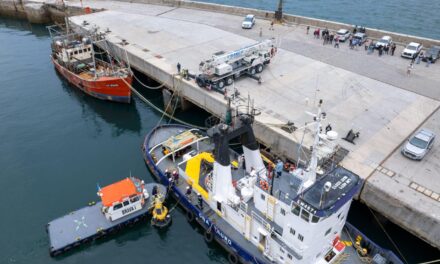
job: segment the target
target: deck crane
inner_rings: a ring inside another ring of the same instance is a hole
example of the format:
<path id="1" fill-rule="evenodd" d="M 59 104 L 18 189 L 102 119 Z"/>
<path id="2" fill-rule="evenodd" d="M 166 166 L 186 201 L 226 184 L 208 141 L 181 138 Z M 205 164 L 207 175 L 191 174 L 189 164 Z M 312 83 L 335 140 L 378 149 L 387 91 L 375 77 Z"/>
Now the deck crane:
<path id="1" fill-rule="evenodd" d="M 265 65 L 269 64 L 271 59 L 275 54 L 276 49 L 273 44 L 272 40 L 268 39 L 242 48 L 228 53 L 222 52 L 215 53 L 212 58 L 201 62 L 199 65 L 200 74 L 196 77 L 196 83 L 201 87 L 223 91 L 225 86 L 231 85 L 235 79 L 243 75 L 247 75 L 255 79 L 260 79 L 254 75 L 262 72 Z"/>

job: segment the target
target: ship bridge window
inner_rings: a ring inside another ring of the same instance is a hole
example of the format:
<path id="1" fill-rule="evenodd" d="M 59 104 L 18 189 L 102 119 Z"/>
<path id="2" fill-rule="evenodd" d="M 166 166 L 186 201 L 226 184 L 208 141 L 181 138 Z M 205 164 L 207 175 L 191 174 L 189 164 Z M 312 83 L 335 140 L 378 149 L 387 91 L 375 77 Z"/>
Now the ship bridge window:
<path id="1" fill-rule="evenodd" d="M 78 51 L 74 51 L 75 56 L 77 53 L 78 55 Z"/>
<path id="2" fill-rule="evenodd" d="M 280 212 L 284 217 L 286 213 L 284 208 L 282 208 L 281 207 Z"/>
<path id="3" fill-rule="evenodd" d="M 298 239 L 301 241 L 305 240 L 304 239 L 304 237 L 300 234 L 298 234 Z"/>
<path id="4" fill-rule="evenodd" d="M 135 202 L 139 201 L 139 196 L 135 196 L 131 198 L 130 201 L 131 203 L 135 203 Z"/>
<path id="5" fill-rule="evenodd" d="M 128 200 L 123 202 L 123 206 L 125 206 L 129 205 L 129 201 Z"/>
<path id="6" fill-rule="evenodd" d="M 90 52 L 91 50 L 90 46 L 87 50 L 88 51 Z"/>
<path id="7" fill-rule="evenodd" d="M 265 200 L 265 195 L 263 194 L 261 194 L 261 199 L 264 200 Z"/>
<path id="8" fill-rule="evenodd" d="M 83 51 L 81 50 L 79 50 L 80 55 Z"/>
<path id="9" fill-rule="evenodd" d="M 288 254 L 288 258 L 291 259 L 292 259 L 292 255 L 290 254 Z"/>
<path id="10" fill-rule="evenodd" d="M 316 223 L 320 221 L 319 220 L 320 218 L 318 216 L 312 215 L 311 221 L 312 223 Z"/>
<path id="11" fill-rule="evenodd" d="M 298 205 L 294 205 L 296 206 L 292 209 L 292 213 L 296 214 L 295 215 L 299 216 L 300 210 L 300 206 Z"/>
<path id="12" fill-rule="evenodd" d="M 117 210 L 123 207 L 122 206 L 122 205 L 123 204 L 119 203 L 113 206 L 113 210 Z"/>
<path id="13" fill-rule="evenodd" d="M 302 208 L 301 214 L 301 218 L 306 221 L 309 222 L 310 213 L 307 211 L 303 209 Z"/>

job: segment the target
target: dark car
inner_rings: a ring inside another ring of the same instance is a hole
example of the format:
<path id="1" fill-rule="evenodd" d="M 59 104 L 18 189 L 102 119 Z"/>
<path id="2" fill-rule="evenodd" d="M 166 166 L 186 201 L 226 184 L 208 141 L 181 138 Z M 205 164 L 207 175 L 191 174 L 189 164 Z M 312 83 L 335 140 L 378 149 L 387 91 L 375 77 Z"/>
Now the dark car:
<path id="1" fill-rule="evenodd" d="M 440 46 L 433 46 L 424 54 L 423 61 L 427 61 L 430 60 L 433 64 L 440 56 Z"/>

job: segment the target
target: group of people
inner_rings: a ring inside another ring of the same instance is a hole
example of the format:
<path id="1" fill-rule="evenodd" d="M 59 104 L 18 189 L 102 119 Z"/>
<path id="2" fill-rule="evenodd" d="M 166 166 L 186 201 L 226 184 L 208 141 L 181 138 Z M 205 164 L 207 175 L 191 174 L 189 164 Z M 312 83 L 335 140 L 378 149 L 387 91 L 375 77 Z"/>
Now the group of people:
<path id="1" fill-rule="evenodd" d="M 165 171 L 165 175 L 169 181 L 170 185 L 171 186 L 175 184 L 179 184 L 179 174 L 177 170 L 173 170 L 171 173 L 170 170 L 166 169 Z"/>
<path id="2" fill-rule="evenodd" d="M 339 36 L 335 35 L 334 33 L 329 31 L 328 28 L 323 29 L 322 32 L 320 28 L 318 28 L 314 30 L 313 35 L 314 33 L 314 38 L 319 39 L 321 38 L 323 41 L 323 45 L 327 45 L 328 44 L 332 45 L 334 41 L 334 46 L 335 48 L 339 48 L 339 45 L 340 41 Z M 309 32 L 310 28 L 311 27 L 307 26 L 307 35 Z"/>

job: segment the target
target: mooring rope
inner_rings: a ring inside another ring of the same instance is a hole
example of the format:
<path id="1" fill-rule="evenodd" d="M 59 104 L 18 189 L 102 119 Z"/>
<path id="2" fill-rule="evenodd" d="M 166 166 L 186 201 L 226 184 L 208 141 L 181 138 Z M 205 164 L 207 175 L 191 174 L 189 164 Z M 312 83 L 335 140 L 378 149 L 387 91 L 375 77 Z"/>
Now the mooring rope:
<path id="1" fill-rule="evenodd" d="M 192 124 L 191 124 L 178 118 L 174 117 L 163 110 L 156 106 L 151 102 L 147 99 L 130 84 L 123 78 L 121 78 L 129 87 L 142 101 L 146 103 L 151 107 L 157 111 L 161 113 L 171 119 L 179 123 L 189 126 L 203 130 L 208 130 L 206 129 L 208 128 L 199 126 Z"/>
<path id="2" fill-rule="evenodd" d="M 156 87 L 149 86 L 145 84 L 138 79 L 132 71 L 132 74 L 135 80 L 143 86 L 148 89 L 155 90 L 162 88 L 164 86 L 165 86 L 166 83 L 165 82 Z"/>

